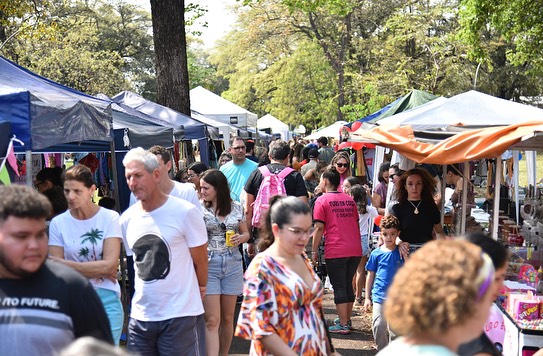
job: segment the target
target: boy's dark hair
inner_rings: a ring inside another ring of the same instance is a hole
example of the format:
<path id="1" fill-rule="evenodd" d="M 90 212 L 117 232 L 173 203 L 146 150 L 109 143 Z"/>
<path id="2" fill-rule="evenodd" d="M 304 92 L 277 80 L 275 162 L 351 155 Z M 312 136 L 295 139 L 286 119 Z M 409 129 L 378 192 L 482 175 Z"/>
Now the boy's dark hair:
<path id="1" fill-rule="evenodd" d="M 383 229 L 389 229 L 393 228 L 399 231 L 400 231 L 400 223 L 397 217 L 396 217 L 392 215 L 388 215 L 390 216 L 385 216 L 381 219 L 380 228 Z"/>
<path id="2" fill-rule="evenodd" d="M 52 208 L 51 204 L 48 199 L 37 191 L 27 186 L 19 185 L 10 185 L 8 186 L 0 186 L 0 224 L 6 221 L 10 216 L 14 216 L 20 218 L 46 219 L 51 212 Z"/>
<path id="3" fill-rule="evenodd" d="M 153 145 L 148 151 L 155 155 L 160 155 L 164 163 L 165 164 L 166 164 L 171 160 L 171 156 L 169 151 L 165 148 L 164 147 L 157 145 Z"/>
<path id="4" fill-rule="evenodd" d="M 466 235 L 464 239 L 480 247 L 485 253 L 489 255 L 496 269 L 501 268 L 506 265 L 508 261 L 510 256 L 509 252 L 504 245 L 500 242 L 482 233 L 478 232 L 474 232 Z"/>
<path id="5" fill-rule="evenodd" d="M 47 197 L 49 201 L 52 205 L 52 215 L 55 216 L 60 214 L 64 212 L 68 209 L 68 205 L 66 197 L 65 197 L 63 188 L 59 187 L 53 187 L 44 191 L 42 194 Z"/>
<path id="6" fill-rule="evenodd" d="M 62 187 L 62 179 L 63 169 L 60 167 L 55 167 L 53 168 L 48 167 L 41 169 L 36 175 L 35 180 L 39 182 L 43 182 L 50 181 L 54 186 L 58 186 Z"/>

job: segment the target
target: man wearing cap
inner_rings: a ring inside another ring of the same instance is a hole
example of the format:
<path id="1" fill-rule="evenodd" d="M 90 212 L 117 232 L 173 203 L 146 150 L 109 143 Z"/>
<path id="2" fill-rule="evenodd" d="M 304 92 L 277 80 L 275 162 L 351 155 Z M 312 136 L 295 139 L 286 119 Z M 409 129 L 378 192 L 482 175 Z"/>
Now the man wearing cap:
<path id="1" fill-rule="evenodd" d="M 302 176 L 306 176 L 304 175 L 311 169 L 316 168 L 317 162 L 318 162 L 319 152 L 317 149 L 313 148 L 309 150 L 308 154 L 309 162 L 301 167 L 301 172 Z"/>
<path id="2" fill-rule="evenodd" d="M 317 139 L 317 143 L 319 147 L 318 152 L 319 150 L 319 159 L 320 161 L 324 161 L 328 164 L 330 164 L 332 159 L 333 158 L 335 154 L 332 148 L 328 146 L 328 139 L 323 136 Z"/>

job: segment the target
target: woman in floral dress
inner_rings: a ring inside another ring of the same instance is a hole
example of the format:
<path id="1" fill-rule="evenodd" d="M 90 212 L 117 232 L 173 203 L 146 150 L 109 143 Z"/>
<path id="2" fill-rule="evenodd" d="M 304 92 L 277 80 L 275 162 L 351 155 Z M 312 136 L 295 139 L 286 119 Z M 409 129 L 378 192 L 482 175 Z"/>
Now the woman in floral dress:
<path id="1" fill-rule="evenodd" d="M 250 355 L 325 355 L 330 353 L 325 324 L 322 317 L 322 308 L 323 288 L 319 278 L 314 272 L 304 253 L 305 247 L 314 231 L 309 206 L 295 197 L 275 197 L 270 200 L 270 207 L 265 226 L 260 236 L 259 250 L 263 251 L 255 257 L 245 274 L 244 297 L 236 330 L 236 336 L 252 340 Z"/>

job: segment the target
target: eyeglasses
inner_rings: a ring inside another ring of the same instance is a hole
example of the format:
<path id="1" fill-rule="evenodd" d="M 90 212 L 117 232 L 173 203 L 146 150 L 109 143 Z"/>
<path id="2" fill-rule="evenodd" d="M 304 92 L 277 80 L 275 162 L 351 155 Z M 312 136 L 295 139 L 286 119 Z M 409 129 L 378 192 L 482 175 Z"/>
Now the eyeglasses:
<path id="1" fill-rule="evenodd" d="M 189 179 L 191 179 L 194 178 L 199 176 L 196 174 L 188 174 L 187 177 Z"/>
<path id="2" fill-rule="evenodd" d="M 294 234 L 295 236 L 299 237 L 303 236 L 307 234 L 310 236 L 315 232 L 316 228 L 314 227 L 312 227 L 307 230 L 306 230 L 299 228 L 291 227 L 287 227 L 287 231 L 288 230 Z"/>
<path id="3" fill-rule="evenodd" d="M 343 167 L 347 168 L 349 165 L 348 163 L 337 163 L 335 164 L 339 167 Z"/>
<path id="4" fill-rule="evenodd" d="M 393 178 L 399 174 L 391 174 L 390 176 L 389 174 L 389 179 L 391 180 L 395 179 Z"/>
<path id="5" fill-rule="evenodd" d="M 36 189 L 40 189 L 38 188 L 45 182 L 35 182 L 34 184 L 34 188 Z"/>
<path id="6" fill-rule="evenodd" d="M 237 147 L 232 147 L 232 150 L 245 150 L 246 148 L 246 146 L 235 146 Z"/>

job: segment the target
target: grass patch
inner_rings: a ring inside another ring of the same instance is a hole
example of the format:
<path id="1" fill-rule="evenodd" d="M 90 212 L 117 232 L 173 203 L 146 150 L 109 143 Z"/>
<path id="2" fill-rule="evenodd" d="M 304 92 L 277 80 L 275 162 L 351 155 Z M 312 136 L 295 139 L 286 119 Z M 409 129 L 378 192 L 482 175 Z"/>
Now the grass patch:
<path id="1" fill-rule="evenodd" d="M 522 158 L 519 162 L 519 173 L 518 171 L 519 179 L 519 187 L 528 187 L 528 177 L 526 159 L 524 152 L 522 152 Z M 536 173 L 537 175 L 536 178 L 538 182 L 541 179 L 543 175 L 540 173 L 543 166 L 543 152 L 537 152 L 536 159 Z"/>

